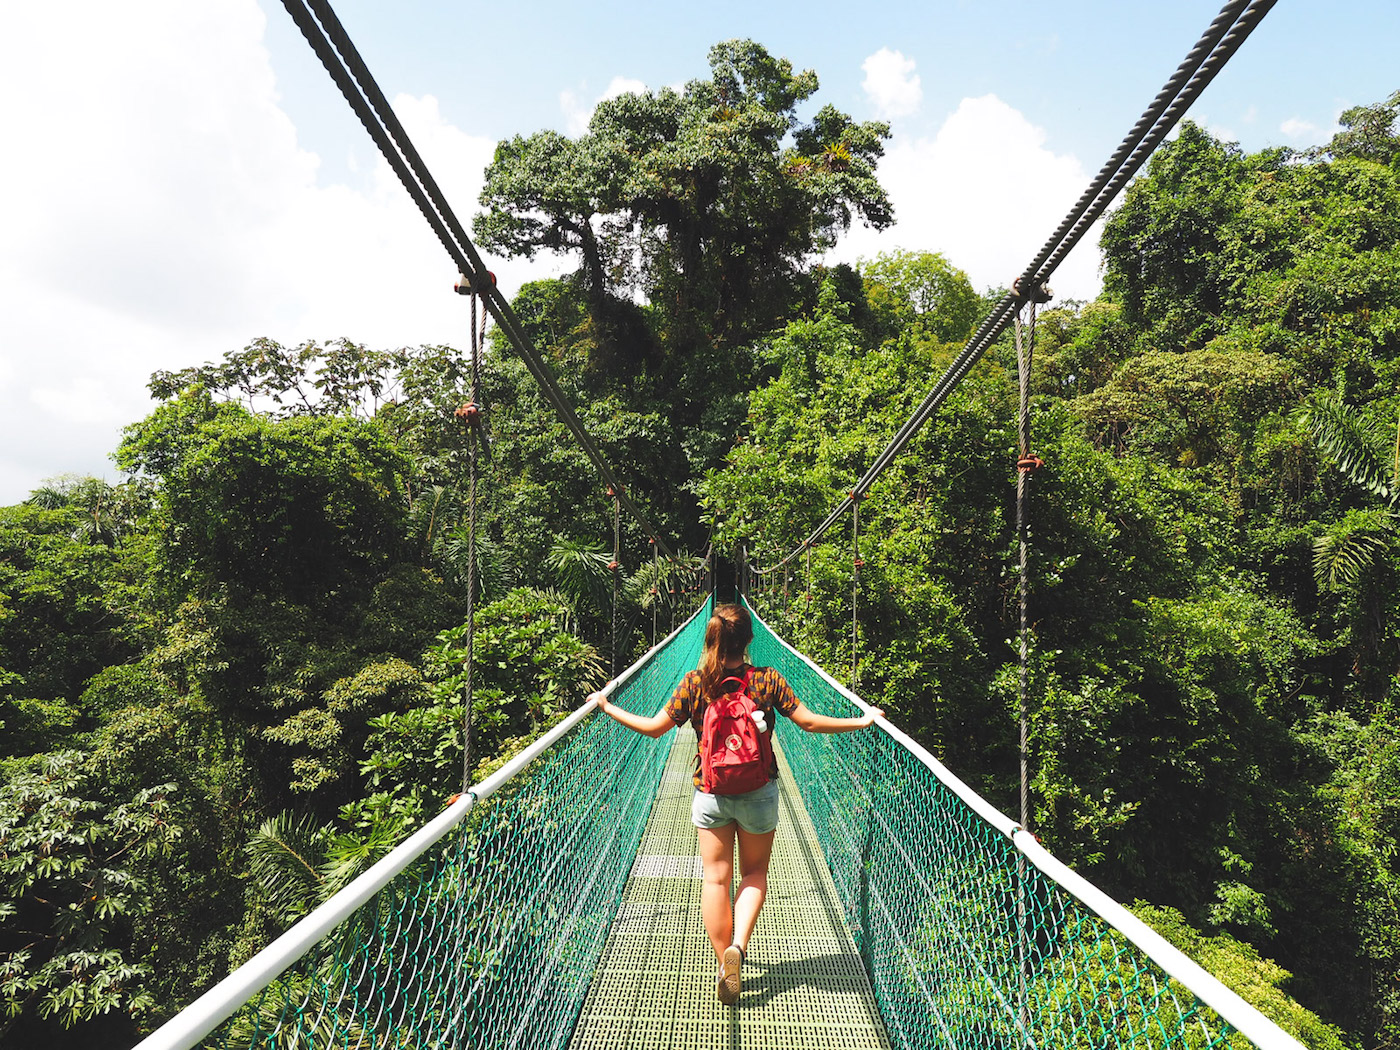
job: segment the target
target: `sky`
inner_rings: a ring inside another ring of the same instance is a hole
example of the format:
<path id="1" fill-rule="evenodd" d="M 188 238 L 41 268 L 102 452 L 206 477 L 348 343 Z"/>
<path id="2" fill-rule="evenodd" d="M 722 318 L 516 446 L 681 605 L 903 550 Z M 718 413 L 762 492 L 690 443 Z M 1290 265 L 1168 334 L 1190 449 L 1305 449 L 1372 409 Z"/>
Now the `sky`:
<path id="1" fill-rule="evenodd" d="M 455 269 L 279 4 L 268 0 L 70 0 L 62 5 L 0 0 L 0 88 L 6 101 L 0 184 L 0 505 L 21 501 L 44 480 L 70 473 L 121 480 L 111 458 L 123 429 L 153 409 L 145 387 L 151 373 L 214 361 L 262 336 L 287 344 L 346 337 L 376 347 L 466 343 L 466 301 L 452 294 Z M 713 0 L 704 6 L 612 0 L 521 0 L 512 6 L 465 0 L 337 0 L 336 11 L 461 219 L 469 220 L 496 141 L 549 128 L 577 136 L 598 99 L 629 90 L 655 89 L 707 75 L 706 52 L 718 40 L 748 36 L 822 81 L 806 115 L 829 102 L 859 120 L 887 120 L 893 130 L 879 174 L 895 205 L 897 225 L 880 235 L 858 226 L 832 251 L 832 261 L 852 261 L 894 248 L 940 251 L 981 289 L 1005 285 L 1025 266 L 1218 11 L 1220 0 L 1006 0 L 930 0 L 917 4 Z M 1400 5 L 1391 0 L 1281 0 L 1187 116 L 1247 150 L 1325 142 L 1344 108 L 1381 101 L 1399 87 Z M 1099 288 L 1097 237 L 1087 238 L 1051 280 L 1057 297 L 1091 298 Z M 508 295 L 524 281 L 572 269 L 570 259 L 487 260 Z"/>

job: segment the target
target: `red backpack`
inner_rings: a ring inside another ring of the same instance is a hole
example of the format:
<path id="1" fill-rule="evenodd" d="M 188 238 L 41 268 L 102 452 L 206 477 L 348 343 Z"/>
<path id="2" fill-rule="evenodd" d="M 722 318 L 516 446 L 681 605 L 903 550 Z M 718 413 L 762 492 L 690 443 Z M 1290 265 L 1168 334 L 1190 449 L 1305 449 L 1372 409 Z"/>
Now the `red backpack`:
<path id="1" fill-rule="evenodd" d="M 701 790 L 708 793 L 726 795 L 740 794 L 755 790 L 768 783 L 773 762 L 772 725 L 761 731 L 754 719 L 754 713 L 761 710 L 748 695 L 748 670 L 741 678 L 732 676 L 721 681 L 722 694 L 708 704 L 704 713 L 699 743 L 702 782 Z"/>

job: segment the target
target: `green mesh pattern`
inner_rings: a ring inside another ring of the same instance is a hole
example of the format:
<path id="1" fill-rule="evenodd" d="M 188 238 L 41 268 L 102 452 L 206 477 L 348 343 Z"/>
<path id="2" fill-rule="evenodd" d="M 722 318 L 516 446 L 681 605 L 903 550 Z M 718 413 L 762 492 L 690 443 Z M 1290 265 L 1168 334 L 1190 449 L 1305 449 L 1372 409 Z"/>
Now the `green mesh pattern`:
<path id="1" fill-rule="evenodd" d="M 777 732 L 825 853 L 853 937 L 865 963 L 893 1046 L 915 1048 L 1195 1048 L 1252 1045 L 1115 929 L 1023 858 L 1006 834 L 979 816 L 918 757 L 885 732 L 870 731 L 831 735 L 807 734 L 779 718 Z M 810 709 L 839 717 L 859 712 L 827 679 L 756 620 L 752 657 L 756 664 L 777 666 Z"/>
<path id="2" fill-rule="evenodd" d="M 401 1048 L 546 1048 L 566 1044 L 584 999 L 649 815 L 671 743 L 634 734 L 606 716 L 589 717 L 422 854 L 413 864 L 205 1041 L 206 1047 L 278 1050 Z M 685 671 L 697 665 L 706 622 L 702 613 L 636 672 L 611 699 L 625 707 L 654 714 L 657 696 L 668 696 Z"/>

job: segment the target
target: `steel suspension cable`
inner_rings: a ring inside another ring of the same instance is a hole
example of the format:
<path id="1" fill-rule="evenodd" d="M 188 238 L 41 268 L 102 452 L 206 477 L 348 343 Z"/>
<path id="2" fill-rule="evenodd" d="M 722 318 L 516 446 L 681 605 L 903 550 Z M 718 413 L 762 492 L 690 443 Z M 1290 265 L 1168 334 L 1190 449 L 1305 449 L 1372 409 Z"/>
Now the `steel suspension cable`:
<path id="1" fill-rule="evenodd" d="M 1108 160 L 1062 222 L 1021 275 L 1024 288 L 1045 276 L 1041 271 L 1061 245 L 1068 240 L 1119 173 L 1129 167 L 1131 156 L 1185 91 L 1196 73 L 1223 42 L 1229 31 L 1248 11 L 1252 0 L 1229 0 L 1221 10 Z M 1262 6 L 1255 1 L 1255 6 L 1272 7 L 1273 0 Z"/>
<path id="2" fill-rule="evenodd" d="M 784 564 L 819 540 L 841 518 L 857 496 L 864 495 L 1011 322 L 1016 310 L 1043 286 L 1060 262 L 1078 243 L 1127 182 L 1278 0 L 1229 0 L 1042 249 L 1013 284 L 1013 290 L 998 302 L 931 390 L 852 489 L 811 534 L 777 564 Z"/>
<path id="3" fill-rule="evenodd" d="M 480 256 L 328 2 L 324 0 L 282 0 L 286 9 L 459 269 L 472 285 L 483 287 L 483 304 L 517 351 L 546 398 L 608 486 L 622 492 L 621 483 L 578 418 L 573 406 L 532 344 L 507 300 L 484 275 L 488 273 Z M 640 508 L 624 493 L 620 498 L 623 506 L 669 556 L 670 550 Z"/>

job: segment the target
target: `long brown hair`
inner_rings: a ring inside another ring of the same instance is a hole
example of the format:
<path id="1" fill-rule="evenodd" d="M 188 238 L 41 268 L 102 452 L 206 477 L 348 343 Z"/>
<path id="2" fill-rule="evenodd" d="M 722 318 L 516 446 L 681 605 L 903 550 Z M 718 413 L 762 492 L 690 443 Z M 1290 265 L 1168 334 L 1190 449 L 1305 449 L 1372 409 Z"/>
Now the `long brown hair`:
<path id="1" fill-rule="evenodd" d="M 703 695 L 708 699 L 714 699 L 719 693 L 719 687 L 725 676 L 724 665 L 726 661 L 743 654 L 753 639 L 752 621 L 747 610 L 738 604 L 717 605 L 707 624 L 702 654 L 699 665 Z"/>

